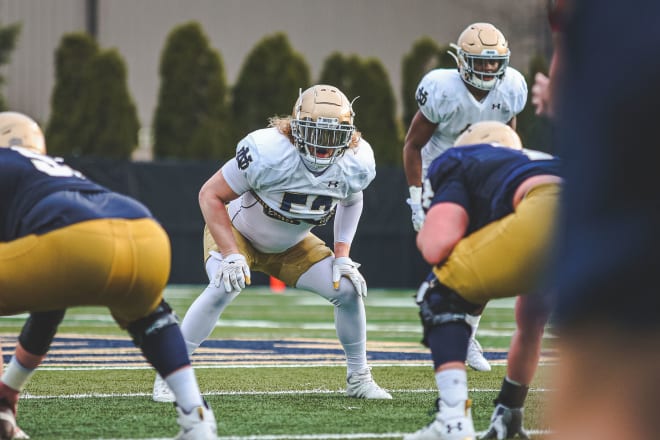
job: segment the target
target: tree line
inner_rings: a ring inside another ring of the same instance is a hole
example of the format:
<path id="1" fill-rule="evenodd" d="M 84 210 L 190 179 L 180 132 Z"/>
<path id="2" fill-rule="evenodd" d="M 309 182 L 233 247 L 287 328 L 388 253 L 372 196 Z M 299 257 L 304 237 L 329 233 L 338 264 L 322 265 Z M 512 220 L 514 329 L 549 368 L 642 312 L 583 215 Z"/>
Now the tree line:
<path id="1" fill-rule="evenodd" d="M 403 138 L 417 107 L 414 96 L 418 82 L 426 72 L 437 67 L 454 68 L 456 63 L 447 53 L 449 46 L 438 45 L 432 38 L 423 37 L 416 41 L 402 60 L 402 117 L 397 116 L 395 94 L 386 70 L 379 59 L 334 52 L 325 59 L 319 77 L 312 81 L 310 68 L 303 56 L 293 48 L 286 34 L 280 32 L 264 36 L 245 57 L 235 84 L 228 85 L 222 55 L 213 48 L 199 22 L 191 21 L 173 28 L 167 37 L 160 57 L 158 98 L 153 121 L 153 155 L 155 159 L 227 160 L 233 156 L 236 143 L 250 131 L 265 127 L 270 117 L 289 114 L 300 90 L 317 83 L 337 85 L 350 99 L 359 98 L 353 103 L 356 112 L 355 125 L 372 145 L 378 165 L 401 166 Z M 50 118 L 44 126 L 49 153 L 60 156 L 86 156 L 129 160 L 138 145 L 139 121 L 136 108 L 127 85 L 127 69 L 121 54 L 115 49 L 103 49 L 88 33 L 64 33 L 55 52 L 55 84 L 52 92 Z M 551 152 L 549 120 L 534 115 L 533 107 L 529 103 L 518 117 L 518 128 L 525 145 Z M 0 65 L 8 63 L 20 32 L 20 24 L 0 27 Z M 535 72 L 547 72 L 547 61 L 540 55 L 532 58 L 525 78 L 531 87 Z M 1 89 L 5 80 L 0 76 L 0 110 L 7 108 Z"/>

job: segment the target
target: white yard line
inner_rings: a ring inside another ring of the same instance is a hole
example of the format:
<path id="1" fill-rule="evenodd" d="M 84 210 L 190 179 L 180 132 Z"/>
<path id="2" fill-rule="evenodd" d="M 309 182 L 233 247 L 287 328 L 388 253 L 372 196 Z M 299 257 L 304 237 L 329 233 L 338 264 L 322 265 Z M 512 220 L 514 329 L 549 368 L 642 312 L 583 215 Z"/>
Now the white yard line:
<path id="1" fill-rule="evenodd" d="M 300 395 L 337 394 L 341 395 L 345 394 L 345 389 L 334 390 L 320 389 L 310 389 L 308 390 L 293 390 L 271 391 L 215 391 L 203 392 L 204 396 L 266 396 L 289 395 Z M 94 398 L 98 399 L 103 398 L 148 397 L 152 396 L 151 392 L 147 393 L 93 393 L 50 395 L 33 395 L 29 393 L 25 393 L 21 395 L 21 399 L 43 400 L 48 399 L 81 399 Z M 438 389 L 387 389 L 391 392 L 405 394 L 436 393 Z M 499 389 L 477 389 L 474 388 L 467 390 L 471 393 L 479 393 L 486 392 L 490 393 L 499 391 Z M 542 393 L 551 392 L 551 389 L 543 388 L 530 388 L 529 392 L 534 393 Z"/>

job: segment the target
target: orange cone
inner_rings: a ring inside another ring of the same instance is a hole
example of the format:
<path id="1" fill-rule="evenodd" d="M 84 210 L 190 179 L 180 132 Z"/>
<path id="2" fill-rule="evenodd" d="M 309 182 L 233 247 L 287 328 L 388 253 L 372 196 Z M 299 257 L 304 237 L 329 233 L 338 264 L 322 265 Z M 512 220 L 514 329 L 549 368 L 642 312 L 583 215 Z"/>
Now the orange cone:
<path id="1" fill-rule="evenodd" d="M 270 288 L 273 293 L 282 293 L 284 292 L 286 288 L 286 284 L 282 281 L 272 276 L 270 276 Z"/>

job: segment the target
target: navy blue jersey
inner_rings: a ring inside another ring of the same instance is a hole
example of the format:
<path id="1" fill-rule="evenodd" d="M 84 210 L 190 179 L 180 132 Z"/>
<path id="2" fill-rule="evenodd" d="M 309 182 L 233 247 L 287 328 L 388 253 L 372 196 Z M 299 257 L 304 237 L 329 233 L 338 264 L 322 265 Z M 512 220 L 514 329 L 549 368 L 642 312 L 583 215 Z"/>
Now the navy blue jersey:
<path id="1" fill-rule="evenodd" d="M 534 160 L 523 152 L 504 147 L 497 147 L 487 144 L 455 147 L 448 150 L 434 160 L 428 170 L 427 177 L 432 194 L 428 194 L 428 184 L 425 182 L 424 199 L 428 198 L 432 201 L 429 207 L 441 202 L 452 202 L 460 205 L 467 211 L 469 218 L 468 234 L 513 212 L 513 196 L 519 185 L 528 178 L 537 175 L 559 175 L 559 159 L 555 158 Z"/>
<path id="2" fill-rule="evenodd" d="M 592 320 L 612 325 L 608 329 L 646 329 L 641 334 L 650 335 L 660 327 L 660 292 L 658 273 L 660 269 L 660 195 L 658 185 L 658 122 L 660 118 L 660 89 L 656 86 L 660 73 L 660 57 L 649 55 L 649 48 L 660 48 L 660 30 L 658 26 L 660 2 L 647 0 L 630 2 L 595 0 L 572 1 L 572 14 L 566 24 L 562 54 L 565 63 L 557 97 L 557 147 L 564 160 L 566 184 L 560 213 L 557 270 L 552 279 L 558 298 L 555 324 L 582 325 Z M 605 47 L 608 54 L 617 54 L 616 69 L 603 53 Z M 616 37 L 604 39 L 605 29 L 614 29 Z"/>
<path id="3" fill-rule="evenodd" d="M 125 218 L 130 219 L 152 217 L 148 209 L 138 202 L 125 196 L 112 192 L 106 188 L 88 180 L 83 175 L 51 157 L 35 153 L 22 148 L 0 148 L 0 241 L 4 242 L 13 240 L 29 234 L 42 234 L 64 226 L 87 220 L 102 218 Z"/>

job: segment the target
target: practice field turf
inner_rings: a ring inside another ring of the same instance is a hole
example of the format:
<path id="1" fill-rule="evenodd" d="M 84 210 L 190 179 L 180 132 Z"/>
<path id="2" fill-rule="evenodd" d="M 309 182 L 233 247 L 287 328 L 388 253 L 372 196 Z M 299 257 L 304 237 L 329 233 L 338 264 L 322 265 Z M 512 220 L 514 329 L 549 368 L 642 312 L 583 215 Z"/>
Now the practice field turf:
<path id="1" fill-rule="evenodd" d="M 405 433 L 415 431 L 431 420 L 429 412 L 437 395 L 429 353 L 420 343 L 421 330 L 412 291 L 371 289 L 366 299 L 368 326 L 368 354 L 374 378 L 394 396 L 392 401 L 369 401 L 345 398 L 344 394 L 345 368 L 342 350 L 335 337 L 332 305 L 312 293 L 292 288 L 278 295 L 262 287 L 249 287 L 225 311 L 211 336 L 193 356 L 200 387 L 214 410 L 219 423 L 219 439 L 243 440 L 398 439 Z M 128 337 L 114 323 L 106 310 L 101 308 L 76 308 L 68 312 L 47 359 L 28 385 L 20 402 L 18 416 L 19 425 L 34 439 L 153 439 L 174 437 L 177 431 L 175 412 L 171 404 L 155 403 L 150 399 L 154 375 Z M 491 373 L 469 371 L 470 396 L 473 400 L 473 418 L 478 432 L 486 429 L 504 372 L 506 352 L 513 327 L 513 300 L 507 299 L 489 303 L 477 335 L 494 367 Z M 552 341 L 548 336 L 541 369 L 529 395 L 524 421 L 535 439 L 542 439 L 549 429 L 542 420 L 543 406 L 550 392 L 547 378 L 553 362 Z M 164 296 L 181 317 L 203 286 L 169 286 Z M 4 360 L 8 359 L 25 316 L 0 318 Z"/>

